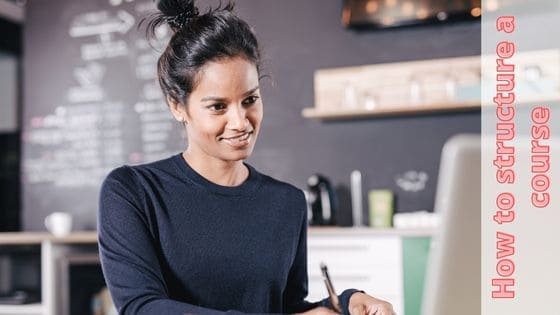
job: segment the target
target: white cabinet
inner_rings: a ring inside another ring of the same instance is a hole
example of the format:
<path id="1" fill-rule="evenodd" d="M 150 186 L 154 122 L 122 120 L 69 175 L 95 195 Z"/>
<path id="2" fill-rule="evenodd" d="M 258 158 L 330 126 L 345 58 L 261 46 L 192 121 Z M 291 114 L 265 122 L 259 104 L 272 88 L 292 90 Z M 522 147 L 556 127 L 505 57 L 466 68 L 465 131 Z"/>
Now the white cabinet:
<path id="1" fill-rule="evenodd" d="M 432 231 L 417 231 L 381 230 L 366 228 L 310 228 L 308 234 L 308 249 L 309 301 L 317 301 L 328 296 L 326 288 L 322 278 L 319 265 L 323 261 L 328 267 L 330 276 L 337 293 L 341 293 L 344 289 L 351 288 L 360 289 L 371 295 L 388 301 L 392 303 L 397 314 L 404 314 L 403 245 L 403 236 L 429 236 Z"/>

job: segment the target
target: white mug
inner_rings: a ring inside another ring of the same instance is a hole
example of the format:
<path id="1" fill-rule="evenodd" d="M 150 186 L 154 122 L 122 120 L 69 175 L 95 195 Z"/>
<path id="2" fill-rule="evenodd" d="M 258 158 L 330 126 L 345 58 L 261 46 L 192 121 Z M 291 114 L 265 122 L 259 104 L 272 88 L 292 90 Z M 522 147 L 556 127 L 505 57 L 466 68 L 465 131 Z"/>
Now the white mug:
<path id="1" fill-rule="evenodd" d="M 62 237 L 70 234 L 72 227 L 72 218 L 71 214 L 63 212 L 55 212 L 48 215 L 45 219 L 45 226 L 47 230 L 57 237 Z"/>

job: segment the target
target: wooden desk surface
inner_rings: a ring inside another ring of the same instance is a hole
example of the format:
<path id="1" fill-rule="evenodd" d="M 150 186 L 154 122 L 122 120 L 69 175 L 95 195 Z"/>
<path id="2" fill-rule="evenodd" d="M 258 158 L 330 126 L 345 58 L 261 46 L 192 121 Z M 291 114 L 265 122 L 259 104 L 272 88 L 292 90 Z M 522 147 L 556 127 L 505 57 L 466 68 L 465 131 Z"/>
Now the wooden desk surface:
<path id="1" fill-rule="evenodd" d="M 97 232 L 93 231 L 85 231 L 83 232 L 74 232 L 64 237 L 56 237 L 50 233 L 46 232 L 6 232 L 0 233 L 0 245 L 29 245 L 40 244 L 44 241 L 49 241 L 53 243 L 68 244 L 78 244 L 97 243 Z"/>
<path id="2" fill-rule="evenodd" d="M 74 232 L 64 237 L 57 237 L 47 232 L 7 232 L 0 233 L 0 245 L 9 245 L 13 244 L 28 245 L 40 244 L 44 241 L 49 241 L 56 244 L 88 244 L 97 242 L 97 231 L 81 231 L 79 232 Z M 308 236 L 357 236 L 361 235 L 376 236 L 429 236 L 433 234 L 434 229 L 377 229 L 365 227 L 361 228 L 324 227 L 323 227 L 310 227 Z"/>

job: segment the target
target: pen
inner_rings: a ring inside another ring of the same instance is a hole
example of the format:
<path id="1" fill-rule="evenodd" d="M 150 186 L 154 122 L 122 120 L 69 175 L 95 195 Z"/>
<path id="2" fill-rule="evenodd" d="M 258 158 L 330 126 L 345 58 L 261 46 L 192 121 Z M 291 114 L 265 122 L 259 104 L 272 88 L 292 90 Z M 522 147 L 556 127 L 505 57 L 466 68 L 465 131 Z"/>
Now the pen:
<path id="1" fill-rule="evenodd" d="M 338 313 L 342 314 L 342 311 L 338 297 L 335 291 L 329 276 L 328 272 L 327 267 L 324 263 L 320 263 L 320 267 L 322 272 L 323 279 L 327 288 L 328 293 L 329 295 L 330 301 L 333 307 Z"/>

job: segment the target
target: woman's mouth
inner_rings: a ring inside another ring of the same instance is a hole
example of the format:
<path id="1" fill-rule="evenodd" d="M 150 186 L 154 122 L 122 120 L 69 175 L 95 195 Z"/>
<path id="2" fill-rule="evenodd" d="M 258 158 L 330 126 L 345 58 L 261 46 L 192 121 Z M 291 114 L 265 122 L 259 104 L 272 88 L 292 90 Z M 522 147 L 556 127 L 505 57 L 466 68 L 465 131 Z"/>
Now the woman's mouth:
<path id="1" fill-rule="evenodd" d="M 253 131 L 250 131 L 234 137 L 224 138 L 226 137 L 222 138 L 222 141 L 233 147 L 238 148 L 248 145 L 250 142 L 252 137 Z"/>

